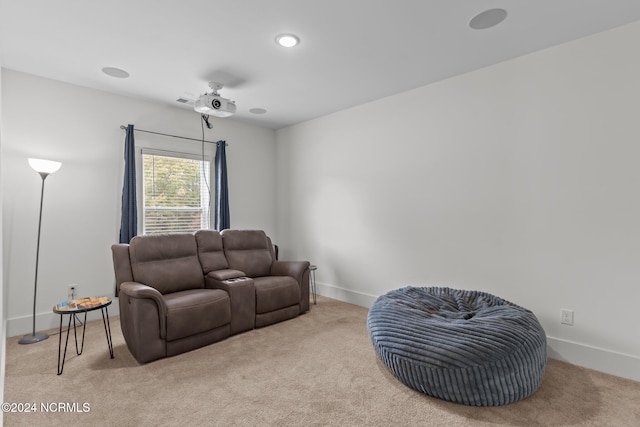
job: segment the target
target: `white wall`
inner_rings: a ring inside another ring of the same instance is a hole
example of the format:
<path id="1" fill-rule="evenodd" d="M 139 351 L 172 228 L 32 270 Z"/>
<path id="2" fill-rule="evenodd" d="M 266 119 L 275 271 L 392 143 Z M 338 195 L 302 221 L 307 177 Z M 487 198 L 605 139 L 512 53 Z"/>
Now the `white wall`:
<path id="1" fill-rule="evenodd" d="M 384 292 L 407 285 L 443 286 L 488 291 L 533 310 L 547 331 L 551 356 L 640 381 L 640 338 L 636 310 L 640 297 L 640 145 L 639 108 L 640 92 L 640 22 L 626 26 L 278 131 L 278 224 L 280 236 L 290 250 L 283 256 L 309 260 L 318 265 L 317 277 L 322 293 L 366 306 Z M 575 326 L 560 325 L 561 308 L 575 310 Z"/>
<path id="2" fill-rule="evenodd" d="M 46 179 L 43 210 L 37 302 L 37 330 L 58 327 L 58 318 L 51 313 L 51 306 L 66 298 L 66 284 L 77 284 L 79 296 L 114 294 L 114 278 L 110 246 L 118 241 L 123 173 L 124 132 L 119 125 L 134 124 L 136 128 L 195 138 L 201 138 L 200 116 L 194 112 L 98 91 L 4 69 L 2 73 L 2 128 L 3 250 L 3 263 L 7 302 L 8 336 L 25 334 L 31 331 L 35 259 L 41 179 L 28 165 L 27 157 L 39 157 L 62 161 L 62 169 Z M 275 131 L 213 118 L 214 129 L 205 131 L 205 139 L 213 141 L 224 139 L 228 142 L 227 153 L 232 228 L 262 228 L 275 237 Z M 178 151 L 200 151 L 200 143 L 149 135 L 136 132 L 136 145 L 160 146 Z M 110 312 L 117 315 L 117 304 L 113 304 Z"/>
<path id="3" fill-rule="evenodd" d="M 4 402 L 4 380 L 5 376 L 6 344 L 6 301 L 5 296 L 6 290 L 4 276 L 4 269 L 2 264 L 0 264 L 0 401 Z M 0 83 L 0 153 L 2 149 L 2 87 Z M 0 160 L 0 206 L 3 202 L 2 169 L 2 165 Z M 0 245 L 0 259 L 3 259 L 3 245 Z M 3 413 L 0 413 L 0 425 L 3 425 Z M 3 231 L 0 227 L 0 241 L 2 241 L 3 235 Z M 1 59 L 0 62 L 0 82 L 2 77 Z M 0 224 L 2 221 L 2 212 L 0 209 Z"/>

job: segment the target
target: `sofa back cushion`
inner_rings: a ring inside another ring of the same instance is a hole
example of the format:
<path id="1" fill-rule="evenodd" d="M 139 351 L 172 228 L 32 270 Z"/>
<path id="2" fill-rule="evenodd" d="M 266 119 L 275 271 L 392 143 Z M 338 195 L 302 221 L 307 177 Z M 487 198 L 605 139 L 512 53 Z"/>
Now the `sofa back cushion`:
<path id="1" fill-rule="evenodd" d="M 222 238 L 219 232 L 215 230 L 200 230 L 195 233 L 195 237 L 197 245 L 198 255 L 203 272 L 205 275 L 212 271 L 228 269 L 229 265 L 225 256 L 223 249 L 223 245 Z"/>
<path id="2" fill-rule="evenodd" d="M 264 231 L 258 230 L 223 230 L 221 234 L 223 242 L 224 253 L 229 264 L 229 268 L 242 271 L 249 277 L 260 277 L 270 275 L 271 266 L 273 262 L 271 243 Z"/>
<path id="3" fill-rule="evenodd" d="M 184 290 L 204 288 L 204 277 L 198 257 L 195 236 L 191 234 L 182 233 L 180 234 L 135 236 L 130 242 L 129 249 L 133 279 L 137 282 L 142 283 L 157 289 L 160 293 L 165 294 Z"/>

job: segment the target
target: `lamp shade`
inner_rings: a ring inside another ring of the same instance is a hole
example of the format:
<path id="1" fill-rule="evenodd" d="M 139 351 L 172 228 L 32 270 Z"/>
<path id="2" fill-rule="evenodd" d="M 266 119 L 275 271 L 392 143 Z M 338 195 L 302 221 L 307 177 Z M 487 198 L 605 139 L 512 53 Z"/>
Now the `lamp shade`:
<path id="1" fill-rule="evenodd" d="M 39 173 L 43 173 L 50 174 L 55 172 L 59 170 L 61 166 L 61 162 L 54 161 L 41 159 L 28 158 L 28 162 L 32 169 Z"/>

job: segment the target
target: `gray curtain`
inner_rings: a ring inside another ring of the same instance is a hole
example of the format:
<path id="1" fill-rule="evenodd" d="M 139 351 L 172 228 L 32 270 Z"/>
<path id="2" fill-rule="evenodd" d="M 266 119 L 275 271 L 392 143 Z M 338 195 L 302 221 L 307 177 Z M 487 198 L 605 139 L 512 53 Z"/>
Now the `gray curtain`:
<path id="1" fill-rule="evenodd" d="M 215 168 L 216 183 L 215 188 L 215 229 L 219 231 L 230 228 L 230 217 L 228 195 L 227 164 L 226 163 L 226 141 L 219 141 L 216 143 Z"/>
<path id="2" fill-rule="evenodd" d="M 134 125 L 128 124 L 126 132 L 124 156 L 125 164 L 124 180 L 122 196 L 122 207 L 120 237 L 120 243 L 129 243 L 132 237 L 137 236 L 137 215 L 136 192 L 135 150 L 134 129 Z"/>

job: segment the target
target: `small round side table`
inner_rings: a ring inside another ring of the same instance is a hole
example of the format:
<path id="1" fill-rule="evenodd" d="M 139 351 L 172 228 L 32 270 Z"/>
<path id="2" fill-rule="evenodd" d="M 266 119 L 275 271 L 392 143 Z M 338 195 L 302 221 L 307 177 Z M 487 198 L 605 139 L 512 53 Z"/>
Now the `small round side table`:
<path id="1" fill-rule="evenodd" d="M 86 328 L 87 312 L 100 309 L 102 313 L 103 322 L 109 351 L 110 359 L 114 359 L 114 354 L 108 312 L 108 307 L 112 302 L 111 298 L 107 297 L 91 297 L 89 298 L 77 299 L 70 302 L 70 304 L 65 303 L 57 305 L 53 307 L 53 312 L 60 315 L 59 341 L 58 358 L 58 366 L 57 375 L 61 375 L 63 371 L 64 367 L 72 319 L 73 325 L 74 337 L 77 355 L 81 355 L 83 351 L 85 334 Z M 76 327 L 76 314 L 84 313 L 82 340 L 80 348 L 78 350 L 78 341 Z M 61 348 L 63 319 L 66 314 L 69 314 L 69 322 L 67 327 L 65 345 L 63 354 Z"/>

